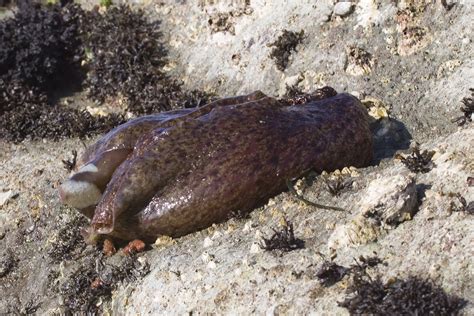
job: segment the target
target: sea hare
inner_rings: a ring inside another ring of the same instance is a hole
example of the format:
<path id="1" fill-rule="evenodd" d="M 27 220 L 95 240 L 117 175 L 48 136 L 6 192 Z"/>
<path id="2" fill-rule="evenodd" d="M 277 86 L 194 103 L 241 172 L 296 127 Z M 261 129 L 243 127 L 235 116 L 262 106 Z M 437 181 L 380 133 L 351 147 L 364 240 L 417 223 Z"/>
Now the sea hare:
<path id="1" fill-rule="evenodd" d="M 177 237 L 199 230 L 226 219 L 235 211 L 249 211 L 286 188 L 286 181 L 300 176 L 309 170 L 329 171 L 347 166 L 363 167 L 369 164 L 373 156 L 372 139 L 366 112 L 357 98 L 345 93 L 337 94 L 332 88 L 326 87 L 304 97 L 287 100 L 277 100 L 258 91 L 248 95 L 221 99 L 198 108 L 178 110 L 137 118 L 115 128 L 86 150 L 78 162 L 79 167 L 71 177 L 60 186 L 60 195 L 63 203 L 77 208 L 91 220 L 90 232 L 127 240 L 138 238 L 149 242 L 161 235 Z"/>

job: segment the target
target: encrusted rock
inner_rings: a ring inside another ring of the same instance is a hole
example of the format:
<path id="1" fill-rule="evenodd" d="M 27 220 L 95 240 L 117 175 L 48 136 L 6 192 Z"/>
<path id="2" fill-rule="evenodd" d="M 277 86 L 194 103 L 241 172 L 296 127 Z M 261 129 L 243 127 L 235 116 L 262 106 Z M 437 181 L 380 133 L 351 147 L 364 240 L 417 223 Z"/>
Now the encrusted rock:
<path id="1" fill-rule="evenodd" d="M 347 223 L 336 227 L 329 240 L 328 245 L 330 249 L 335 249 L 352 245 L 360 245 L 375 241 L 389 230 L 404 221 L 411 219 L 417 208 L 417 198 L 415 181 L 413 174 L 401 169 L 397 169 L 392 174 L 383 174 L 378 178 L 372 181 L 365 191 L 361 200 L 356 206 L 357 212 L 351 220 Z"/>

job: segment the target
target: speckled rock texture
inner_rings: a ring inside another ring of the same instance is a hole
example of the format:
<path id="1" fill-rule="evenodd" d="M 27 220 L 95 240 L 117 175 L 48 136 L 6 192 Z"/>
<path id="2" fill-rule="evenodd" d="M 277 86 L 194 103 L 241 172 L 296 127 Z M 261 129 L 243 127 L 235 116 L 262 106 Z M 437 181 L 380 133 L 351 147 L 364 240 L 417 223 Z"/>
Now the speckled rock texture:
<path id="1" fill-rule="evenodd" d="M 295 191 L 307 200 L 343 208 L 345 212 L 320 209 L 304 203 L 289 192 L 281 193 L 243 218 L 237 217 L 204 230 L 175 239 L 161 237 L 131 262 L 120 252 L 106 258 L 94 246 L 86 245 L 79 236 L 87 221 L 79 218 L 76 211 L 61 205 L 57 192 L 60 182 L 69 175 L 60 160 L 71 158 L 71 149 L 81 151 L 98 139 L 24 142 L 16 145 L 0 140 L 0 196 L 0 314 L 35 312 L 39 314 L 56 315 L 78 310 L 87 302 L 88 310 L 131 315 L 200 313 L 237 314 L 294 314 L 347 315 L 348 311 L 338 305 L 346 296 L 350 278 L 346 277 L 329 287 L 324 287 L 317 278 L 317 269 L 326 259 L 348 268 L 360 256 L 378 256 L 383 262 L 370 270 L 370 275 L 380 277 L 383 282 L 413 276 L 431 280 L 445 291 L 469 301 L 460 314 L 474 315 L 473 216 L 468 206 L 474 199 L 474 188 L 469 185 L 474 174 L 474 129 L 471 122 L 460 127 L 450 121 L 460 115 L 461 100 L 469 95 L 474 82 L 474 37 L 474 3 L 468 0 L 450 1 L 389 1 L 363 0 L 355 2 L 353 13 L 340 18 L 334 11 L 335 0 L 302 2 L 293 1 L 165 1 L 132 1 L 133 6 L 145 8 L 151 18 L 160 20 L 165 44 L 169 51 L 166 73 L 184 81 L 187 89 L 199 88 L 223 97 L 245 94 L 258 89 L 271 96 L 280 97 L 293 87 L 309 92 L 324 85 L 330 85 L 340 92 L 350 92 L 374 107 L 375 160 L 370 167 L 334 172 L 345 178 L 343 188 L 333 196 L 323 175 L 311 174 L 295 182 Z M 304 241 L 304 248 L 287 252 L 261 250 L 262 237 L 268 238 L 288 221 L 292 221 L 295 236 Z M 272 44 L 284 30 L 304 32 L 304 39 L 290 55 L 286 69 L 280 72 L 271 56 Z M 409 143 L 417 141 L 423 150 L 434 151 L 431 169 L 424 173 L 411 173 L 395 154 L 407 153 Z M 355 221 L 364 234 L 358 241 L 346 234 Z M 95 1 L 81 1 L 89 8 Z"/>

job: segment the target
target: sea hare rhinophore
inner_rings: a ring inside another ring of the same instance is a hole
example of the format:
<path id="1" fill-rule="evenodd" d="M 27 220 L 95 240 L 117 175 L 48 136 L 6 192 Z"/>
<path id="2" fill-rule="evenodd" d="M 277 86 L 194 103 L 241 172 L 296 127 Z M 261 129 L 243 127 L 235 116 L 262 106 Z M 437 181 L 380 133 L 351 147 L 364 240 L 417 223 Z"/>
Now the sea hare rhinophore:
<path id="1" fill-rule="evenodd" d="M 86 150 L 79 161 L 76 173 L 60 187 L 60 196 L 64 203 L 77 208 L 91 219 L 91 232 L 128 240 L 137 238 L 150 241 L 161 235 L 177 237 L 199 230 L 226 219 L 235 211 L 249 211 L 286 188 L 286 181 L 300 176 L 308 170 L 329 171 L 347 166 L 363 167 L 370 163 L 373 155 L 372 137 L 366 112 L 359 100 L 348 94 L 338 94 L 331 88 L 327 87 L 294 102 L 279 101 L 258 91 L 248 95 L 218 100 L 199 108 L 178 110 L 137 118 L 115 128 Z"/>

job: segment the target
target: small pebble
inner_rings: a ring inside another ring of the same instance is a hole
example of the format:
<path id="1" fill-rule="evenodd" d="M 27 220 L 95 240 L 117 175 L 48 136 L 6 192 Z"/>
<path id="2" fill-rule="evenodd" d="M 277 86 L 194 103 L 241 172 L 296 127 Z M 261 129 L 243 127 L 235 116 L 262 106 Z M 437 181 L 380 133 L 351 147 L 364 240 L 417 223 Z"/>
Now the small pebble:
<path id="1" fill-rule="evenodd" d="M 335 4 L 334 9 L 334 14 L 341 17 L 349 15 L 351 13 L 352 13 L 353 8 L 353 4 L 352 3 L 348 1 L 343 1 L 345 2 L 339 2 Z"/>

